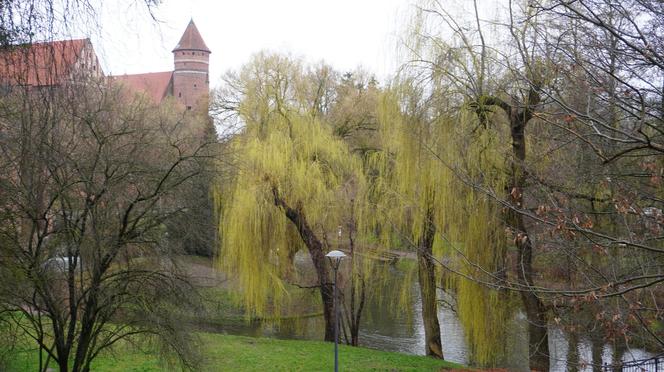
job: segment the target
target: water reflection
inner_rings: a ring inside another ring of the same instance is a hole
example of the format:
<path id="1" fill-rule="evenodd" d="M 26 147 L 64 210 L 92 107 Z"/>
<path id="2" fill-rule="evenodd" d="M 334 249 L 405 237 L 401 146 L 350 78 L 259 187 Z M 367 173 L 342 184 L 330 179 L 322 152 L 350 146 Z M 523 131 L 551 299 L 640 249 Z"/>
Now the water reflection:
<path id="1" fill-rule="evenodd" d="M 416 285 L 411 292 L 413 294 L 410 311 L 403 311 L 390 313 L 383 313 L 383 316 L 374 316 L 363 324 L 360 333 L 360 344 L 364 346 L 384 350 L 420 355 L 424 355 L 425 341 L 423 320 L 420 312 L 421 300 Z M 441 327 L 441 336 L 443 340 L 443 352 L 447 360 L 467 364 L 469 359 L 465 345 L 464 334 L 461 323 L 452 310 L 445 308 L 439 310 L 439 320 Z M 381 312 L 380 307 L 375 303 L 370 302 L 368 306 L 370 311 L 376 311 Z"/>
<path id="2" fill-rule="evenodd" d="M 565 371 L 566 369 L 569 346 L 567 337 L 562 330 L 555 328 L 549 328 L 549 340 L 550 351 L 552 355 L 551 364 L 552 371 Z M 579 341 L 577 347 L 579 371 L 588 372 L 592 372 L 592 340 L 588 337 L 582 337 Z M 638 360 L 647 359 L 656 356 L 641 349 L 626 349 L 621 359 L 623 363 Z M 609 344 L 605 344 L 601 346 L 601 361 L 602 365 L 610 365 L 615 364 L 613 347 Z M 653 364 L 650 368 L 646 367 L 640 370 L 644 371 L 657 370 Z M 664 367 L 664 361 L 659 364 L 659 371 Z"/>

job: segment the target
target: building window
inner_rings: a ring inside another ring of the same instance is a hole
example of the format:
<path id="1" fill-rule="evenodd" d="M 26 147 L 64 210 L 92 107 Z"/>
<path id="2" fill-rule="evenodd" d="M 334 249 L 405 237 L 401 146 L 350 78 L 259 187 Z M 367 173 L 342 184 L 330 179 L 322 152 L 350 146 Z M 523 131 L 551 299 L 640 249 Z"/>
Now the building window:
<path id="1" fill-rule="evenodd" d="M 191 110 L 193 108 L 190 106 L 186 106 L 187 111 L 188 110 Z"/>
<path id="2" fill-rule="evenodd" d="M 197 84 L 194 84 L 194 88 L 198 87 L 197 86 Z"/>
<path id="3" fill-rule="evenodd" d="M 183 97 L 182 96 L 181 92 L 179 92 L 178 95 L 179 98 Z"/>

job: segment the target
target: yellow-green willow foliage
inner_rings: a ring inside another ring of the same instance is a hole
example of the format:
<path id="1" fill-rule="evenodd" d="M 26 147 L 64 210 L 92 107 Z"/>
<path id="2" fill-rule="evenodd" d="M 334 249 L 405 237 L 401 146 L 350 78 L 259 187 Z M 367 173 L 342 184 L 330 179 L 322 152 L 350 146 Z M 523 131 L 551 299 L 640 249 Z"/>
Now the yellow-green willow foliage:
<path id="1" fill-rule="evenodd" d="M 500 208 L 482 192 L 477 192 L 474 187 L 489 187 L 499 190 L 504 190 L 506 141 L 495 137 L 501 134 L 472 130 L 478 124 L 472 115 L 438 116 L 420 100 L 421 95 L 406 83 L 383 96 L 379 105 L 378 119 L 382 150 L 367 156 L 365 164 L 371 175 L 371 192 L 367 194 L 368 202 L 374 209 L 360 219 L 366 232 L 379 232 L 379 240 L 386 245 L 393 244 L 396 236 L 414 249 L 424 227 L 427 209 L 433 210 L 433 221 L 437 228 L 432 252 L 443 268 L 438 274 L 444 274 L 446 288 L 456 296 L 458 315 L 464 327 L 471 354 L 476 363 L 487 365 L 494 364 L 503 351 L 505 326 L 511 317 L 503 295 L 481 283 L 498 283 L 493 273 L 502 269 L 506 246 L 506 241 Z M 445 345 L 445 333 L 441 342 Z"/>
<path id="2" fill-rule="evenodd" d="M 309 112 L 306 99 L 300 92 L 303 70 L 299 62 L 284 57 L 272 55 L 260 55 L 240 73 L 238 82 L 244 93 L 238 112 L 247 127 L 233 145 L 237 158 L 237 173 L 230 190 L 217 190 L 216 198 L 222 209 L 220 227 L 222 242 L 219 264 L 238 282 L 241 301 L 250 315 L 268 316 L 279 315 L 288 297 L 286 278 L 292 279 L 292 257 L 304 245 L 293 224 L 275 204 L 275 193 L 291 207 L 300 211 L 322 242 L 329 235 L 335 240 L 337 227 L 346 216 L 349 204 L 357 202 L 348 197 L 349 189 L 358 190 L 365 188 L 361 161 L 350 153 L 347 145 L 333 135 L 331 127 Z M 298 284 L 317 284 L 312 277 L 308 282 Z"/>

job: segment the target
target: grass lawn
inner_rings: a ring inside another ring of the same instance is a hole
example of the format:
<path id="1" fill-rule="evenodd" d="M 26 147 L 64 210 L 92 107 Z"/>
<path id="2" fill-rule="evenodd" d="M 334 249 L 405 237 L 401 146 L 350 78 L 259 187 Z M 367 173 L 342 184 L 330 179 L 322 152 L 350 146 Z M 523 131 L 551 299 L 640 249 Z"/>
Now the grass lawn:
<path id="1" fill-rule="evenodd" d="M 218 334 L 200 333 L 203 349 L 201 353 L 206 357 L 200 371 L 333 371 L 333 344 L 324 342 L 245 337 Z M 445 368 L 461 368 L 461 365 L 435 360 L 430 358 L 340 345 L 339 356 L 341 371 L 439 371 Z M 92 371 L 107 372 L 111 371 L 136 372 L 160 371 L 165 369 L 153 355 L 140 353 L 132 350 L 116 350 L 115 356 L 103 355 L 93 365 Z M 34 352 L 17 354 L 9 366 L 9 370 L 18 372 L 35 370 L 36 356 Z"/>

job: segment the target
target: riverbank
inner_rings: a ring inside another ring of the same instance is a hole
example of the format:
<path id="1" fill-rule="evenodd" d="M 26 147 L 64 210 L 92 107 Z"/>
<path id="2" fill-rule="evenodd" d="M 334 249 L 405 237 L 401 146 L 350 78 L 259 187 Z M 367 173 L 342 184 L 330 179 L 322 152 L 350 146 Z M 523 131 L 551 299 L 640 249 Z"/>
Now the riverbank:
<path id="1" fill-rule="evenodd" d="M 333 344 L 319 341 L 286 340 L 205 333 L 199 333 L 203 358 L 200 371 L 326 371 L 333 370 Z M 339 359 L 344 371 L 374 371 L 379 370 L 402 371 L 439 371 L 445 369 L 463 368 L 459 365 L 426 357 L 381 351 L 365 348 L 340 345 Z M 155 354 L 141 352 L 129 346 L 122 346 L 109 353 L 102 355 L 93 365 L 92 370 L 102 372 L 126 371 L 131 372 L 148 372 L 165 370 L 165 366 L 160 363 Z M 22 351 L 15 353 L 8 367 L 8 371 L 23 372 L 36 370 L 37 352 Z"/>

